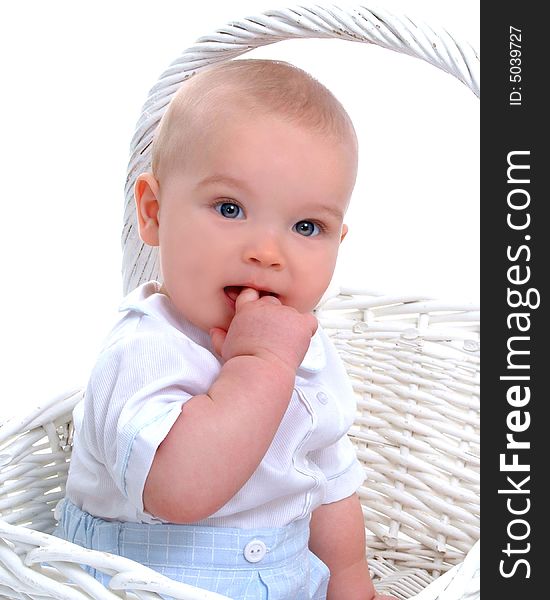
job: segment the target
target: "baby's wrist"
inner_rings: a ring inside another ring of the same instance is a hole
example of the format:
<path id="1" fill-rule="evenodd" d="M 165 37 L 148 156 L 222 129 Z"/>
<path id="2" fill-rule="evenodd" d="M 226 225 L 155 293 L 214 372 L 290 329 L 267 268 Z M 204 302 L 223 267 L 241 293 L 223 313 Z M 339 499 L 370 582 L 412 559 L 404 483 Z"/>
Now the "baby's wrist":
<path id="1" fill-rule="evenodd" d="M 230 359 L 226 364 L 230 363 L 236 367 L 242 369 L 244 373 L 255 379 L 265 377 L 271 380 L 275 379 L 280 380 L 288 380 L 294 385 L 297 367 L 294 367 L 274 353 L 268 350 L 249 354 L 237 355 Z"/>
<path id="2" fill-rule="evenodd" d="M 291 360 L 286 360 L 274 352 L 268 349 L 262 349 L 255 354 L 255 356 L 269 365 L 273 369 L 280 369 L 288 372 L 294 379 L 299 365 L 294 363 L 296 362 Z"/>

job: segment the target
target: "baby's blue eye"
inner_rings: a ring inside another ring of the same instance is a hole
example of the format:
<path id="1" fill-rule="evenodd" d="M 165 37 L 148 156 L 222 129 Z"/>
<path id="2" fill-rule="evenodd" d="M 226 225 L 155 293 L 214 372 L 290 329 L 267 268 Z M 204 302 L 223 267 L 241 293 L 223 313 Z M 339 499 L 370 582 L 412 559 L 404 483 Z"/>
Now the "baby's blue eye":
<path id="1" fill-rule="evenodd" d="M 301 235 L 306 237 L 319 235 L 320 229 L 318 225 L 311 221 L 300 221 L 294 225 L 294 230 Z"/>
<path id="2" fill-rule="evenodd" d="M 242 210 L 237 204 L 228 202 L 223 202 L 225 203 L 220 203 L 216 205 L 216 210 L 224 217 L 230 219 L 234 219 L 239 218 L 242 214 Z"/>

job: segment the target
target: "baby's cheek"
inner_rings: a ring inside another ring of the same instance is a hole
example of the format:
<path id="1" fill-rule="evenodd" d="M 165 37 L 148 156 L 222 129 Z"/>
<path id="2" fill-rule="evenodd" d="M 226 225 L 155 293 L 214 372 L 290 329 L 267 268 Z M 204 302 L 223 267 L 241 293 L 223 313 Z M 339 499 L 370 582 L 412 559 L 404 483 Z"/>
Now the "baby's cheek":
<path id="1" fill-rule="evenodd" d="M 311 312 L 317 306 L 327 287 L 317 287 L 309 286 L 311 287 L 295 298 L 293 306 L 298 312 L 305 313 Z"/>

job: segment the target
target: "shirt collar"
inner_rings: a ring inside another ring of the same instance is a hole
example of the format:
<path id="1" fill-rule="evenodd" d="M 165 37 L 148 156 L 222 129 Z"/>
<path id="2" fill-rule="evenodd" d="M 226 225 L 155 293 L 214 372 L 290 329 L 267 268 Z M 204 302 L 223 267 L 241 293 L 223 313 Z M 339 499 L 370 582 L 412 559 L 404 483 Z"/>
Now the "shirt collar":
<path id="1" fill-rule="evenodd" d="M 161 292 L 161 284 L 157 281 L 149 281 L 135 289 L 126 296 L 118 308 L 120 312 L 131 311 L 165 321 L 188 337 L 196 343 L 212 352 L 213 350 L 210 338 L 208 334 L 195 326 L 182 316 L 175 308 L 168 296 Z"/>
<path id="2" fill-rule="evenodd" d="M 128 294 L 119 306 L 119 312 L 132 311 L 155 318 L 161 318 L 167 321 L 174 327 L 183 333 L 195 342 L 213 352 L 210 337 L 207 333 L 194 326 L 177 312 L 167 296 L 161 292 L 161 284 L 156 281 L 150 281 L 141 285 Z M 301 370 L 312 373 L 321 371 L 326 366 L 326 354 L 319 327 L 312 337 L 309 347 L 299 368 Z"/>
<path id="3" fill-rule="evenodd" d="M 320 329 L 319 327 L 313 336 L 312 336 L 309 347 L 299 368 L 301 370 L 312 373 L 321 371 L 326 366 L 326 358 L 325 349 Z"/>

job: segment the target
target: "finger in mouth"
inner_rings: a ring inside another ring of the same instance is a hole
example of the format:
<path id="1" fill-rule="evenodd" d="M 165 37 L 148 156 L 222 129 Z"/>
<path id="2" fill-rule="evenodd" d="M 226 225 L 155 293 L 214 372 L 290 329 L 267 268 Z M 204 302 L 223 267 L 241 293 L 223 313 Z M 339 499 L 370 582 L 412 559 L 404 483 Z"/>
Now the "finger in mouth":
<path id="1" fill-rule="evenodd" d="M 225 293 L 231 300 L 235 301 L 240 294 L 247 286 L 227 286 L 223 288 Z M 267 290 L 253 288 L 259 293 L 259 298 L 266 296 L 272 296 L 278 299 L 278 294 L 274 292 Z"/>

